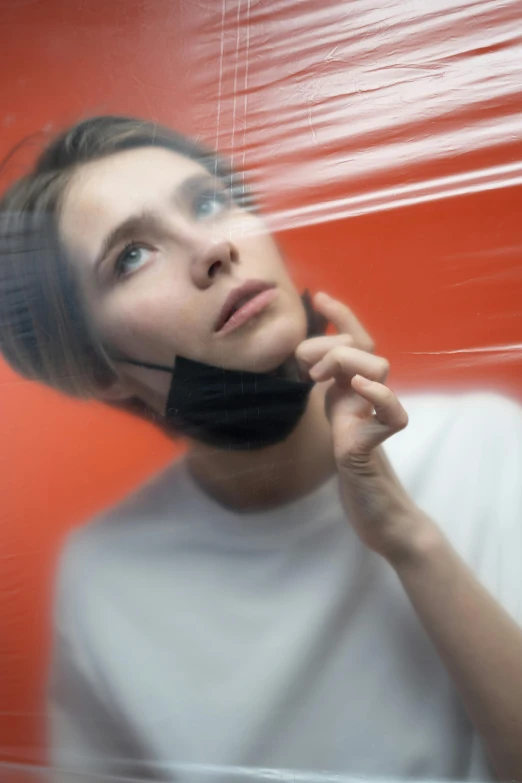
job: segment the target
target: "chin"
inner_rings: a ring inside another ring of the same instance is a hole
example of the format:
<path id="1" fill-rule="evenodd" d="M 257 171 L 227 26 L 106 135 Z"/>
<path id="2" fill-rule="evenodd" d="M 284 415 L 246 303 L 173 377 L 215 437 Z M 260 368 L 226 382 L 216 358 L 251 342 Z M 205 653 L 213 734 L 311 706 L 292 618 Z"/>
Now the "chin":
<path id="1" fill-rule="evenodd" d="M 244 350 L 238 349 L 237 359 L 242 359 L 240 369 L 253 372 L 270 372 L 277 368 L 293 354 L 298 346 L 306 337 L 306 319 L 304 311 L 298 315 L 296 313 L 279 315 L 264 323 L 259 323 L 258 328 L 250 334 L 245 342 Z"/>

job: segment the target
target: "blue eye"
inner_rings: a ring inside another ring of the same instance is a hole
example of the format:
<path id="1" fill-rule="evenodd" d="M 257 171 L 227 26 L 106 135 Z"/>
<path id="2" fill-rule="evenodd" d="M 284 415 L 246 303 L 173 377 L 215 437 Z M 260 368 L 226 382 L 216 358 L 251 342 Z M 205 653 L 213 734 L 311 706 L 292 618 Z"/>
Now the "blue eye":
<path id="1" fill-rule="evenodd" d="M 198 219 L 210 217 L 217 215 L 224 211 L 229 205 L 229 198 L 227 192 L 211 190 L 198 194 L 194 200 L 193 205 L 193 211 L 196 218 Z"/>
<path id="2" fill-rule="evenodd" d="M 132 243 L 125 248 L 118 258 L 116 264 L 116 272 L 117 276 L 123 277 L 135 271 L 142 266 L 149 260 L 152 250 L 138 244 Z"/>

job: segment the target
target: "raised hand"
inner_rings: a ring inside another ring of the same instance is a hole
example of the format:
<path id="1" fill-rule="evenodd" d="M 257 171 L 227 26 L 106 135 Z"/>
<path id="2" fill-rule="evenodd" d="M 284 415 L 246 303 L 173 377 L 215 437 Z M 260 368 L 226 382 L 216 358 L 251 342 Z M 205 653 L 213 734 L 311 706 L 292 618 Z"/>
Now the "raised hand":
<path id="1" fill-rule="evenodd" d="M 395 394 L 385 383 L 389 372 L 389 364 L 386 359 L 373 354 L 374 342 L 352 312 L 346 305 L 324 294 L 316 294 L 314 305 L 337 329 L 337 335 L 312 338 L 303 342 L 297 349 L 296 356 L 302 373 L 307 373 L 314 381 L 329 383 L 326 395 L 326 410 L 332 429 L 334 454 L 339 471 L 342 501 L 349 521 L 365 544 L 384 556 L 396 554 L 398 548 L 407 546 L 409 536 L 415 535 L 414 527 L 419 524 L 419 511 L 400 483 L 380 445 L 387 439 L 407 426 L 408 416 Z"/>

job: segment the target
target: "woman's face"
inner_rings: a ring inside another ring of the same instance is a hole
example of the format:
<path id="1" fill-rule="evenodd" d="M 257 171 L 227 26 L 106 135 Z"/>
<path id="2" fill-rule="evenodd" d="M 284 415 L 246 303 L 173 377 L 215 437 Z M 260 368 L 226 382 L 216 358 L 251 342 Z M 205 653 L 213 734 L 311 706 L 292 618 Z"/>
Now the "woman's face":
<path id="1" fill-rule="evenodd" d="M 135 360 L 172 366 L 177 355 L 224 367 L 262 372 L 272 370 L 291 354 L 306 334 L 306 319 L 300 296 L 288 275 L 278 248 L 261 219 L 232 203 L 230 193 L 199 164 L 169 150 L 151 147 L 125 151 L 80 167 L 67 189 L 60 217 L 60 234 L 74 264 L 78 266 L 80 281 L 90 317 L 106 345 Z M 163 410 L 170 380 L 167 375 L 121 363 L 118 396 L 139 395 L 159 410 Z M 272 287 L 260 312 L 234 327 L 233 322 L 220 329 L 222 310 L 231 292 L 251 280 Z"/>

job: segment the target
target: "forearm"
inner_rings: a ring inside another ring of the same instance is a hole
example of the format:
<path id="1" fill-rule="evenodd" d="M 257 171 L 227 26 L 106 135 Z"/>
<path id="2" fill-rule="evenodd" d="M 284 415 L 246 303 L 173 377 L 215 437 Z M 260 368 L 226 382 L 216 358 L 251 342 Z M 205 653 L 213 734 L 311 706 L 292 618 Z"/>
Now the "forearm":
<path id="1" fill-rule="evenodd" d="M 396 572 L 420 620 L 438 652 L 459 693 L 469 717 L 482 738 L 498 778 L 522 781 L 522 631 L 480 583 L 437 528 L 419 512 L 419 535 L 408 551 L 397 552 L 388 560 Z"/>

